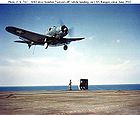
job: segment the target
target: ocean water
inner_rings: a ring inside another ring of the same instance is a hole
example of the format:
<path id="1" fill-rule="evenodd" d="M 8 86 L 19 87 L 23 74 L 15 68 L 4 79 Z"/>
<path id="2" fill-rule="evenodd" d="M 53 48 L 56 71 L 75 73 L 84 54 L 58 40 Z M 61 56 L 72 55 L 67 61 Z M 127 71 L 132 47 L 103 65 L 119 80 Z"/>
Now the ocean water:
<path id="1" fill-rule="evenodd" d="M 44 90 L 48 91 L 55 90 L 60 90 L 64 91 L 68 90 L 68 86 L 13 86 L 15 87 L 11 86 L 13 87 L 0 87 L 0 91 L 39 91 Z M 122 84 L 120 85 L 89 85 L 89 88 L 87 89 L 92 90 L 140 90 L 140 84 L 128 84 L 122 85 Z M 78 90 L 78 86 L 72 86 L 72 90 Z"/>

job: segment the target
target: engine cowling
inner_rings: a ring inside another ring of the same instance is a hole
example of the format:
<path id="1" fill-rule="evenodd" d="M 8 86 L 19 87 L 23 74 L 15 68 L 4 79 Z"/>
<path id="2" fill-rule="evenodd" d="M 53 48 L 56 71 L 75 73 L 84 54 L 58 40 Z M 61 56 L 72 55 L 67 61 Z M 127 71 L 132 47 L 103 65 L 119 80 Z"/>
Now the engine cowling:
<path id="1" fill-rule="evenodd" d="M 61 30 L 63 33 L 65 37 L 68 33 L 68 28 L 64 25 L 61 26 Z"/>

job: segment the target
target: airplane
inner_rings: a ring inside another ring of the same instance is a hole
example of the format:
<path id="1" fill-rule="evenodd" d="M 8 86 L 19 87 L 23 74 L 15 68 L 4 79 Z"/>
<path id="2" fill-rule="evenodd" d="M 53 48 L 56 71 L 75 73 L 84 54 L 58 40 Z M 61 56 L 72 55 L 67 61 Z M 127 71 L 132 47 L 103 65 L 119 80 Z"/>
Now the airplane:
<path id="1" fill-rule="evenodd" d="M 69 32 L 69 30 L 67 26 L 63 24 L 63 25 L 56 27 L 57 26 L 50 27 L 45 35 L 36 33 L 31 31 L 29 31 L 19 28 L 12 26 L 8 26 L 4 29 L 8 32 L 13 34 L 20 37 L 18 38 L 21 39 L 13 42 L 20 43 L 24 43 L 28 45 L 29 48 L 29 50 L 32 45 L 40 45 L 45 46 L 45 50 L 46 48 L 47 50 L 48 46 L 64 46 L 63 49 L 66 50 L 68 49 L 68 46 L 66 45 L 70 44 L 70 42 L 74 41 L 78 41 L 84 39 L 83 37 L 75 38 L 69 38 L 65 37 Z"/>

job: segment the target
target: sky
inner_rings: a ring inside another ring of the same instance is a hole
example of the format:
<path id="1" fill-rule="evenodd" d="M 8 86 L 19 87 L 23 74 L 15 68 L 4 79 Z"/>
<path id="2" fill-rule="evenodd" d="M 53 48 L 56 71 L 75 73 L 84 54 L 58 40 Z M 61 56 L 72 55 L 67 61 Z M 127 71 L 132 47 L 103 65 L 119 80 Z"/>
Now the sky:
<path id="1" fill-rule="evenodd" d="M 0 7 L 0 86 L 34 86 L 43 85 L 47 86 L 52 85 L 68 85 L 71 79 L 73 85 L 79 85 L 79 80 L 84 78 L 89 80 L 89 85 L 104 84 L 140 84 L 140 16 L 140 5 L 133 5 L 135 4 L 127 5 L 93 5 L 71 4 L 63 5 L 65 4 L 29 5 L 11 5 L 1 4 Z M 62 20 L 68 28 L 74 28 L 73 37 L 85 37 L 83 41 L 73 42 L 68 45 L 68 50 L 64 52 L 63 47 L 49 47 L 46 49 L 42 46 L 33 46 L 29 50 L 26 44 L 20 44 L 12 42 L 19 39 L 18 37 L 9 33 L 5 31 L 5 26 L 13 26 L 21 28 L 42 34 L 45 34 L 48 28 L 54 26 L 60 26 L 60 20 Z"/>

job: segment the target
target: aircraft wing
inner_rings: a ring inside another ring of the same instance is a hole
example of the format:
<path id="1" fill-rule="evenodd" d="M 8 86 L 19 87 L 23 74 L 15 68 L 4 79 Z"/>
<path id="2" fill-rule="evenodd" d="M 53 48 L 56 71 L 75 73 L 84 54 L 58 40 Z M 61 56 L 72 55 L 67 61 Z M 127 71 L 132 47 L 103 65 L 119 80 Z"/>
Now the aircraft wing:
<path id="1" fill-rule="evenodd" d="M 78 41 L 86 38 L 64 38 L 67 44 L 68 43 L 69 43 L 73 41 Z"/>
<path id="2" fill-rule="evenodd" d="M 37 43 L 43 42 L 45 38 L 49 38 L 47 36 L 43 35 L 33 32 L 22 29 L 15 27 L 9 26 L 5 28 L 6 30 L 7 31 L 13 34 L 26 39 L 27 40 Z"/>

